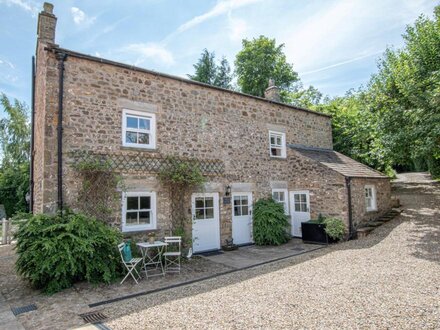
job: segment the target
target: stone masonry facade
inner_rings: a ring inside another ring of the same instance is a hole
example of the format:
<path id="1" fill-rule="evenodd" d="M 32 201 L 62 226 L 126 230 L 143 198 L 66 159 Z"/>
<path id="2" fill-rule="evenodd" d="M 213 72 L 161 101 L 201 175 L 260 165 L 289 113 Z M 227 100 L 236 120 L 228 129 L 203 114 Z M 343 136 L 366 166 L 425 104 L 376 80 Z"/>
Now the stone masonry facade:
<path id="1" fill-rule="evenodd" d="M 325 115 L 271 101 L 213 87 L 190 81 L 87 56 L 59 48 L 55 43 L 54 36 L 56 20 L 51 8 L 46 8 L 40 15 L 37 53 L 35 116 L 34 185 L 34 213 L 55 212 L 57 204 L 57 128 L 60 65 L 55 53 L 63 53 L 67 55 L 64 65 L 62 156 L 63 162 L 63 190 L 65 205 L 75 205 L 81 183 L 77 173 L 72 166 L 75 162 L 71 152 L 80 151 L 92 151 L 112 155 L 128 155 L 141 152 L 146 157 L 168 156 L 191 157 L 203 160 L 221 160 L 225 166 L 222 175 L 212 176 L 198 191 L 219 193 L 220 227 L 221 243 L 232 234 L 232 210 L 230 204 L 222 205 L 227 185 L 231 187 L 232 192 L 246 191 L 252 192 L 254 201 L 270 195 L 273 188 L 284 188 L 288 190 L 308 190 L 310 194 L 310 209 L 312 219 L 320 213 L 341 218 L 348 225 L 348 208 L 347 189 L 344 176 L 309 159 L 288 148 L 286 158 L 278 160 L 269 156 L 269 130 L 285 133 L 287 143 L 332 150 L 331 118 Z M 381 179 L 353 179 L 353 215 L 357 224 L 388 210 L 390 194 L 389 181 Z M 122 146 L 123 109 L 145 112 L 156 115 L 156 149 L 150 150 Z M 162 187 L 155 173 L 145 173 L 122 171 L 127 191 L 147 189 L 157 193 L 157 230 L 162 233 L 169 228 L 171 215 L 169 195 L 166 189 Z M 372 215 L 364 212 L 363 184 L 377 184 L 378 211 Z M 118 228 L 121 224 L 121 207 L 116 206 L 108 221 Z M 186 198 L 190 210 L 190 196 Z"/>

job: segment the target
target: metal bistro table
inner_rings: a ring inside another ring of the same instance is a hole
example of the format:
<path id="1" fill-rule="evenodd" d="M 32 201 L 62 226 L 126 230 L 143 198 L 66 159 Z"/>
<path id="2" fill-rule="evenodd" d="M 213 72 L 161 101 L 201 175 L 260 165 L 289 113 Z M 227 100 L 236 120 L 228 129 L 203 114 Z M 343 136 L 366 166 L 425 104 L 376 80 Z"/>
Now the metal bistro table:
<path id="1" fill-rule="evenodd" d="M 149 277 L 162 275 L 163 276 L 165 275 L 164 268 L 161 259 L 164 248 L 168 244 L 161 241 L 155 241 L 154 243 L 142 242 L 136 244 L 140 250 L 142 255 L 143 262 L 142 271 L 145 272 L 147 278 Z M 152 272 L 154 274 L 148 274 Z"/>

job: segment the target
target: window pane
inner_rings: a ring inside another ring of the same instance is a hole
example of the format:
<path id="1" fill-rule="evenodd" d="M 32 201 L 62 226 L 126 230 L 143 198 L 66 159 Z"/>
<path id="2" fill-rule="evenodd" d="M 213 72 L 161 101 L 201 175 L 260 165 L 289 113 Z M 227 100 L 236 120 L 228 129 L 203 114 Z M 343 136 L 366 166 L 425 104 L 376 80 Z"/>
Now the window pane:
<path id="1" fill-rule="evenodd" d="M 204 199 L 202 198 L 196 198 L 195 203 L 195 207 L 198 208 L 203 208 L 204 206 Z"/>
<path id="2" fill-rule="evenodd" d="M 151 130 L 150 129 L 150 120 L 148 119 L 144 119 L 140 118 L 139 121 L 139 129 Z"/>
<path id="3" fill-rule="evenodd" d="M 238 196 L 234 196 L 234 206 L 241 205 L 240 197 Z"/>
<path id="4" fill-rule="evenodd" d="M 235 206 L 234 209 L 234 216 L 241 216 L 241 207 L 239 206 Z"/>
<path id="5" fill-rule="evenodd" d="M 270 136 L 270 144 L 273 145 L 275 144 L 275 136 Z"/>
<path id="6" fill-rule="evenodd" d="M 206 218 L 209 219 L 215 218 L 214 217 L 214 212 L 213 210 L 215 209 L 211 208 L 206 208 L 208 209 L 205 209 Z"/>
<path id="7" fill-rule="evenodd" d="M 284 202 L 285 201 L 285 197 L 284 192 L 279 192 L 279 199 L 278 199 L 280 202 Z"/>
<path id="8" fill-rule="evenodd" d="M 127 116 L 127 128 L 133 128 L 137 129 L 138 127 L 138 119 L 135 117 L 131 117 Z"/>
<path id="9" fill-rule="evenodd" d="M 242 196 L 241 200 L 241 204 L 244 205 L 248 205 L 248 197 L 246 196 Z"/>
<path id="10" fill-rule="evenodd" d="M 205 207 L 213 207 L 213 198 L 205 198 Z"/>
<path id="11" fill-rule="evenodd" d="M 147 196 L 142 196 L 144 197 L 140 197 L 140 209 L 151 209 L 151 197 Z"/>
<path id="12" fill-rule="evenodd" d="M 295 203 L 300 202 L 300 195 L 296 194 L 295 193 L 294 198 Z"/>
<path id="13" fill-rule="evenodd" d="M 126 215 L 126 225 L 132 225 L 137 224 L 137 217 L 138 213 L 136 212 L 127 212 Z"/>
<path id="14" fill-rule="evenodd" d="M 137 210 L 139 209 L 138 200 L 139 197 L 135 196 L 137 197 L 127 197 L 127 210 Z"/>
<path id="15" fill-rule="evenodd" d="M 273 192 L 272 194 L 272 198 L 276 201 L 279 201 L 279 193 L 277 192 Z"/>
<path id="16" fill-rule="evenodd" d="M 276 139 L 277 146 L 278 145 L 282 145 L 282 138 L 278 136 Z"/>
<path id="17" fill-rule="evenodd" d="M 297 203 L 295 203 L 295 212 L 301 212 L 301 204 Z"/>
<path id="18" fill-rule="evenodd" d="M 271 155 L 274 156 L 281 156 L 281 150 L 277 148 L 271 148 Z"/>
<path id="19" fill-rule="evenodd" d="M 242 206 L 242 215 L 249 215 L 249 210 L 248 206 Z"/>
<path id="20" fill-rule="evenodd" d="M 137 143 L 137 133 L 135 132 L 131 132 L 127 131 L 126 134 L 126 143 Z"/>
<path id="21" fill-rule="evenodd" d="M 196 209 L 195 212 L 196 219 L 203 219 L 205 218 L 204 213 L 204 209 Z"/>
<path id="22" fill-rule="evenodd" d="M 302 194 L 300 195 L 301 197 L 300 201 L 301 199 L 301 202 L 305 203 L 307 201 L 306 194 Z"/>
<path id="23" fill-rule="evenodd" d="M 367 207 L 370 208 L 371 208 L 372 204 L 372 202 L 370 198 L 368 198 L 366 199 Z"/>
<path id="24" fill-rule="evenodd" d="M 138 133 L 138 139 L 139 137 L 138 143 L 141 144 L 149 144 L 149 134 L 145 133 Z"/>
<path id="25" fill-rule="evenodd" d="M 147 212 L 139 212 L 139 224 L 150 224 L 150 213 L 149 211 Z"/>

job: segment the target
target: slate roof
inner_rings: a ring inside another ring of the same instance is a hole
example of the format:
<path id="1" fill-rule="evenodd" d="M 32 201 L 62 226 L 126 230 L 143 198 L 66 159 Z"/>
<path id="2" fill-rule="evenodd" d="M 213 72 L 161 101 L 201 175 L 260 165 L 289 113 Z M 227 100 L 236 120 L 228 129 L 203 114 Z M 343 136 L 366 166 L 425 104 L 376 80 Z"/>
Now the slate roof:
<path id="1" fill-rule="evenodd" d="M 323 165 L 341 174 L 346 177 L 365 178 L 369 178 L 388 179 L 388 177 L 380 172 L 373 169 L 342 154 L 333 150 L 329 149 L 314 148 L 298 145 L 287 145 L 292 149 L 301 154 L 301 155 L 318 162 Z"/>

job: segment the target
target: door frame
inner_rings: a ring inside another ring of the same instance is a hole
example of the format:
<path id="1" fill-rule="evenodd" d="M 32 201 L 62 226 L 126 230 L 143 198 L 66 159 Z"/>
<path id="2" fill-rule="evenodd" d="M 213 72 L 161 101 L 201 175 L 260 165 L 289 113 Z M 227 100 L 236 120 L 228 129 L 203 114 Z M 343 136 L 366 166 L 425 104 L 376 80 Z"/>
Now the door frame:
<path id="1" fill-rule="evenodd" d="M 191 198 L 191 218 L 192 224 L 191 228 L 192 248 L 194 253 L 218 250 L 221 248 L 220 243 L 220 234 L 221 236 L 220 229 L 220 211 L 219 192 L 214 192 L 212 193 L 192 193 Z M 216 219 L 216 224 L 214 227 L 216 231 L 215 239 L 216 247 L 212 249 L 204 250 L 197 250 L 194 245 L 195 241 L 194 236 L 194 221 L 198 221 L 195 218 L 195 197 L 213 197 L 214 219 Z"/>
<path id="2" fill-rule="evenodd" d="M 234 236 L 234 196 L 236 196 L 247 195 L 250 202 L 248 205 L 250 212 L 251 221 L 250 226 L 250 241 L 245 243 L 240 243 L 237 245 L 243 245 L 252 244 L 254 243 L 253 234 L 253 193 L 251 192 L 232 192 L 231 195 L 231 213 L 232 219 L 231 217 L 232 233 L 232 239 Z M 234 244 L 236 244 L 235 241 Z"/>
<path id="3" fill-rule="evenodd" d="M 291 236 L 293 237 L 297 237 L 301 238 L 302 234 L 300 232 L 300 235 L 295 235 L 294 230 L 294 224 L 295 220 L 294 215 L 295 212 L 294 197 L 295 194 L 306 194 L 307 196 L 307 206 L 308 210 L 309 218 L 307 221 L 310 220 L 310 214 L 311 214 L 310 207 L 310 191 L 308 190 L 292 190 L 294 191 L 289 191 L 289 203 L 291 222 Z M 301 220 L 300 223 L 302 222 Z"/>

